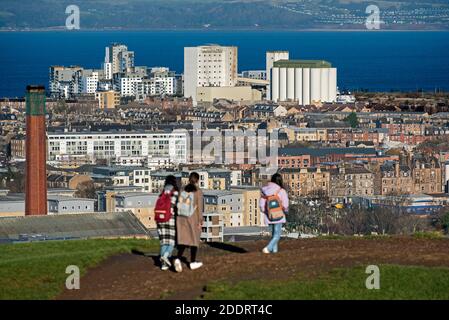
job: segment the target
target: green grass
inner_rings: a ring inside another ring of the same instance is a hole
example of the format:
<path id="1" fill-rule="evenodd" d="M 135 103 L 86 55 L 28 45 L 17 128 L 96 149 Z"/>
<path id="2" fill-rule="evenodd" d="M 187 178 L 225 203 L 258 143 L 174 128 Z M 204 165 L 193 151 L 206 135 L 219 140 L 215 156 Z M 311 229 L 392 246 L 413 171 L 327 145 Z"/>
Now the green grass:
<path id="1" fill-rule="evenodd" d="M 223 282 L 207 285 L 204 299 L 220 300 L 224 299 L 239 300 L 255 299 L 260 300 L 274 300 L 278 299 L 293 300 L 312 300 L 360 299 L 364 300 L 381 299 L 449 299 L 449 268 L 435 268 L 389 265 L 380 265 L 380 290 L 367 290 L 365 284 L 366 279 L 369 275 L 365 273 L 365 268 L 359 267 L 344 269 L 337 269 L 312 279 L 303 275 L 294 280 L 282 281 L 245 281 L 232 285 Z"/>
<path id="2" fill-rule="evenodd" d="M 430 231 L 428 232 L 417 232 L 413 234 L 413 237 L 419 239 L 429 239 L 433 240 L 438 239 L 444 239 L 445 237 L 443 233 L 442 232 L 434 231 Z"/>
<path id="3" fill-rule="evenodd" d="M 62 292 L 65 286 L 65 281 L 68 276 L 65 272 L 67 266 L 74 265 L 79 266 L 81 275 L 85 274 L 87 269 L 96 265 L 108 257 L 118 253 L 130 252 L 134 249 L 144 251 L 155 251 L 159 248 L 158 241 L 137 239 L 113 240 L 97 239 L 99 240 L 79 240 L 42 242 L 0 245 L 0 299 L 52 299 Z"/>

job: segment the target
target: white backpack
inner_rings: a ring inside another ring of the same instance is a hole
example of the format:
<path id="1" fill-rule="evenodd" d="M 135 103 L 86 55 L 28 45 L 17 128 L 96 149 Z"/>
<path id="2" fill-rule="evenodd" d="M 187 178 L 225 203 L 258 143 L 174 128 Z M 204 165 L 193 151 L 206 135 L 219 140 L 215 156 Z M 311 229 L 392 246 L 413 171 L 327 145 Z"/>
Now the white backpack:
<path id="1" fill-rule="evenodd" d="M 194 213 L 196 208 L 194 198 L 194 194 L 195 193 L 191 192 L 182 191 L 178 199 L 178 215 L 180 216 L 191 217 Z"/>

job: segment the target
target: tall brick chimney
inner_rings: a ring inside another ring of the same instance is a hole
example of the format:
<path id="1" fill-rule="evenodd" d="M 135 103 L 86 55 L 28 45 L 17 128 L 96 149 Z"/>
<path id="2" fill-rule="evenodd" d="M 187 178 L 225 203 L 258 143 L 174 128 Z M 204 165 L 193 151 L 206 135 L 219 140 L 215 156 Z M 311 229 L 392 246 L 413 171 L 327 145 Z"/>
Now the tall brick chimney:
<path id="1" fill-rule="evenodd" d="M 45 116 L 46 112 L 45 103 L 45 90 L 44 86 L 37 86 L 32 85 L 27 86 L 26 101 L 26 184 L 25 215 L 47 215 L 47 188 L 46 165 L 46 127 Z"/>

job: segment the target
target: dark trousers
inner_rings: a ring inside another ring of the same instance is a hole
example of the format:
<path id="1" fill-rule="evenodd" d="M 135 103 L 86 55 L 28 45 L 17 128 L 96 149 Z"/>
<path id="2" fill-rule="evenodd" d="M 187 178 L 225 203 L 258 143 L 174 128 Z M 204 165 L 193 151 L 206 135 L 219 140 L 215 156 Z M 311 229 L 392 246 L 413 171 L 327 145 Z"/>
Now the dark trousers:
<path id="1" fill-rule="evenodd" d="M 189 247 L 190 248 L 191 260 L 190 262 L 196 262 L 197 253 L 198 251 L 198 247 L 194 246 L 192 246 L 178 245 L 178 253 L 177 255 L 178 259 L 182 258 L 183 254 L 184 256 L 185 249 Z"/>

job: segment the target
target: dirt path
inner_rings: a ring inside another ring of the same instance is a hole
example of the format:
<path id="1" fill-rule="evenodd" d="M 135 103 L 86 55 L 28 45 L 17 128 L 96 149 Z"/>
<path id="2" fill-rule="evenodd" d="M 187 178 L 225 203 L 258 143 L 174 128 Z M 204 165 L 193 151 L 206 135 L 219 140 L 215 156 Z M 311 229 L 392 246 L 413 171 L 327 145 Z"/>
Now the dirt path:
<path id="1" fill-rule="evenodd" d="M 178 274 L 172 271 L 161 272 L 156 263 L 158 258 L 135 254 L 123 254 L 109 258 L 97 267 L 90 270 L 81 280 L 81 290 L 66 291 L 57 299 L 193 299 L 200 296 L 205 285 L 213 281 L 224 280 L 233 282 L 242 280 L 259 279 L 288 278 L 300 273 L 315 274 L 338 267 L 388 263 L 406 265 L 439 266 L 449 266 L 449 240 L 432 240 L 401 238 L 377 239 L 364 240 L 360 239 L 342 240 L 309 239 L 305 240 L 290 240 L 281 242 L 279 254 L 273 255 L 265 255 L 260 252 L 266 241 L 237 243 L 225 248 L 213 248 L 206 246 L 200 249 L 200 258 L 204 263 L 204 268 L 191 272 L 184 263 L 184 271 Z"/>

